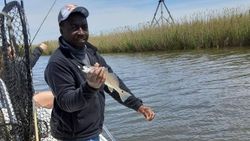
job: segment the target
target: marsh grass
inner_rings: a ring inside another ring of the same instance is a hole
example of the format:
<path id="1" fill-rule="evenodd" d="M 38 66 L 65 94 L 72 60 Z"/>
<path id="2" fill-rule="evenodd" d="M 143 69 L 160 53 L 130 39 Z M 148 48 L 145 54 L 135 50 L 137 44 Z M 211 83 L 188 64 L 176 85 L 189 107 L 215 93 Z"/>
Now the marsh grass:
<path id="1" fill-rule="evenodd" d="M 191 49 L 214 48 L 232 47 L 243 46 L 250 46 L 250 11 L 237 8 L 234 9 L 225 9 L 221 12 L 217 11 L 213 11 L 200 13 L 195 14 L 189 17 L 185 17 L 181 19 L 173 25 L 168 25 L 168 24 L 155 27 L 146 24 L 137 28 L 138 29 L 132 29 L 128 27 L 121 29 L 117 32 L 115 31 L 107 34 L 91 37 L 89 41 L 96 46 L 97 46 L 100 52 L 108 53 L 113 52 L 133 52 L 152 51 L 175 50 Z M 47 44 L 53 48 L 57 48 L 57 41 L 49 41 Z M 50 53 L 55 49 L 51 49 L 48 53 Z"/>
<path id="2" fill-rule="evenodd" d="M 44 43 L 48 45 L 48 50 L 44 52 L 43 51 L 43 55 L 49 55 L 53 53 L 58 46 L 58 41 L 50 40 L 52 41 L 44 41 Z M 31 48 L 32 50 L 39 45 L 32 45 Z"/>

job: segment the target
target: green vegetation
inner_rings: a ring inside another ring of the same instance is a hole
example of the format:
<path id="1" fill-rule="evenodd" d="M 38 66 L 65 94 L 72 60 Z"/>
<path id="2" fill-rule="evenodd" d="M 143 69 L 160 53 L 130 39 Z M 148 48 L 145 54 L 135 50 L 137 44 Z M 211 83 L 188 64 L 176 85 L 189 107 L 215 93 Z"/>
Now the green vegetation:
<path id="1" fill-rule="evenodd" d="M 250 11 L 245 10 L 233 9 L 224 9 L 223 12 L 214 11 L 207 13 L 201 13 L 194 15 L 189 18 L 184 18 L 172 25 L 164 25 L 157 27 L 152 27 L 148 25 L 143 26 L 133 30 L 129 28 L 126 28 L 118 32 L 114 32 L 103 35 L 92 37 L 90 37 L 90 42 L 98 47 L 99 51 L 104 53 L 117 52 L 134 52 L 151 51 L 174 50 L 192 49 L 211 48 L 235 47 L 238 46 L 250 46 Z M 53 48 L 57 48 L 57 41 L 49 41 L 47 44 Z M 49 53 L 50 53 L 54 50 L 52 49 Z"/>

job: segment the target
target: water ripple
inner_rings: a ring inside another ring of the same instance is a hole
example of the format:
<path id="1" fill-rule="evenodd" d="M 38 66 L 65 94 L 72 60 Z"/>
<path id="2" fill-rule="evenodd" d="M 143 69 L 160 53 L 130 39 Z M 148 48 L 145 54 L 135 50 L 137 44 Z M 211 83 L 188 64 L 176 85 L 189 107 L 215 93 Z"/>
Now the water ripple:
<path id="1" fill-rule="evenodd" d="M 156 113 L 156 117 L 154 121 L 150 122 L 146 122 L 140 114 L 119 104 L 107 95 L 105 117 L 105 123 L 115 137 L 120 141 L 134 140 L 155 141 L 163 140 L 176 141 L 185 141 L 190 140 L 204 141 L 211 140 L 215 141 L 228 140 L 250 140 L 250 116 L 249 112 L 250 108 L 250 98 L 249 94 L 250 84 L 250 50 L 246 49 L 240 50 L 226 49 L 224 50 L 206 50 L 198 51 L 149 53 L 127 54 L 109 54 L 103 55 L 107 62 L 137 97 L 141 98 L 144 102 L 144 104 L 152 106 Z M 35 89 L 47 89 L 47 86 L 43 79 L 43 73 L 46 62 L 48 58 L 45 57 L 40 60 L 33 70 Z"/>

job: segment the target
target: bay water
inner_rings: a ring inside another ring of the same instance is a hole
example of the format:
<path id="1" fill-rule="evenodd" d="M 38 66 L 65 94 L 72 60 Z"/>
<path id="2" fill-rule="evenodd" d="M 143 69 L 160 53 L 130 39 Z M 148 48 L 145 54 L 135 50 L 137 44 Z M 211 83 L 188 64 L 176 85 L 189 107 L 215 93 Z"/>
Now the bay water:
<path id="1" fill-rule="evenodd" d="M 250 140 L 250 48 L 232 48 L 227 49 L 221 49 L 185 51 L 167 52 L 154 52 L 126 54 L 103 54 L 103 56 L 114 71 L 119 76 L 135 95 L 143 100 L 144 104 L 152 107 L 156 113 L 155 119 L 150 122 L 144 120 L 143 116 L 135 111 L 121 105 L 113 99 L 107 93 L 106 100 L 105 125 L 117 141 L 206 141 L 210 140 L 217 141 L 234 141 L 238 140 L 245 141 Z M 50 56 L 42 56 L 33 69 L 33 80 L 36 91 L 40 91 L 49 89 L 44 80 L 44 70 Z"/>

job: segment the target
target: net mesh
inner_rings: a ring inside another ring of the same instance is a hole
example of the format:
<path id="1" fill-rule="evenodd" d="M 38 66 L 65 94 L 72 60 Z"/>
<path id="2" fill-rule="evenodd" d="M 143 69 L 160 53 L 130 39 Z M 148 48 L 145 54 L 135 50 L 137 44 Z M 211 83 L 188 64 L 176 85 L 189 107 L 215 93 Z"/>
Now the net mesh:
<path id="1" fill-rule="evenodd" d="M 50 111 L 43 108 L 36 109 L 32 102 L 32 97 L 34 92 L 32 84 L 31 70 L 30 65 L 30 50 L 28 28 L 28 24 L 22 7 L 19 2 L 13 1 L 6 4 L 2 11 L 0 15 L 0 57 L 0 126 L 0 141 L 31 141 L 35 140 L 48 141 L 52 141 L 54 140 L 49 133 L 50 133 L 49 123 L 50 117 Z M 11 52 L 7 51 L 11 49 Z"/>
<path id="2" fill-rule="evenodd" d="M 55 141 L 55 139 L 51 136 L 49 123 L 51 111 L 44 108 L 35 108 L 32 99 L 34 91 L 32 84 L 31 70 L 30 65 L 30 49 L 28 29 L 28 24 L 24 12 L 23 8 L 18 1 L 11 1 L 5 5 L 0 15 L 0 141 Z M 100 139 L 105 141 L 107 139 Z"/>
<path id="3" fill-rule="evenodd" d="M 32 102 L 32 97 L 33 93 L 29 57 L 29 46 L 27 30 L 26 24 L 26 20 L 23 9 L 17 1 L 13 1 L 6 4 L 2 11 L 0 20 L 1 36 L 1 64 L 2 66 L 1 77 L 4 82 L 1 83 L 1 96 L 0 131 L 4 131 L 0 133 L 0 140 L 2 139 L 7 141 L 10 140 L 27 141 L 34 140 L 34 124 Z"/>

